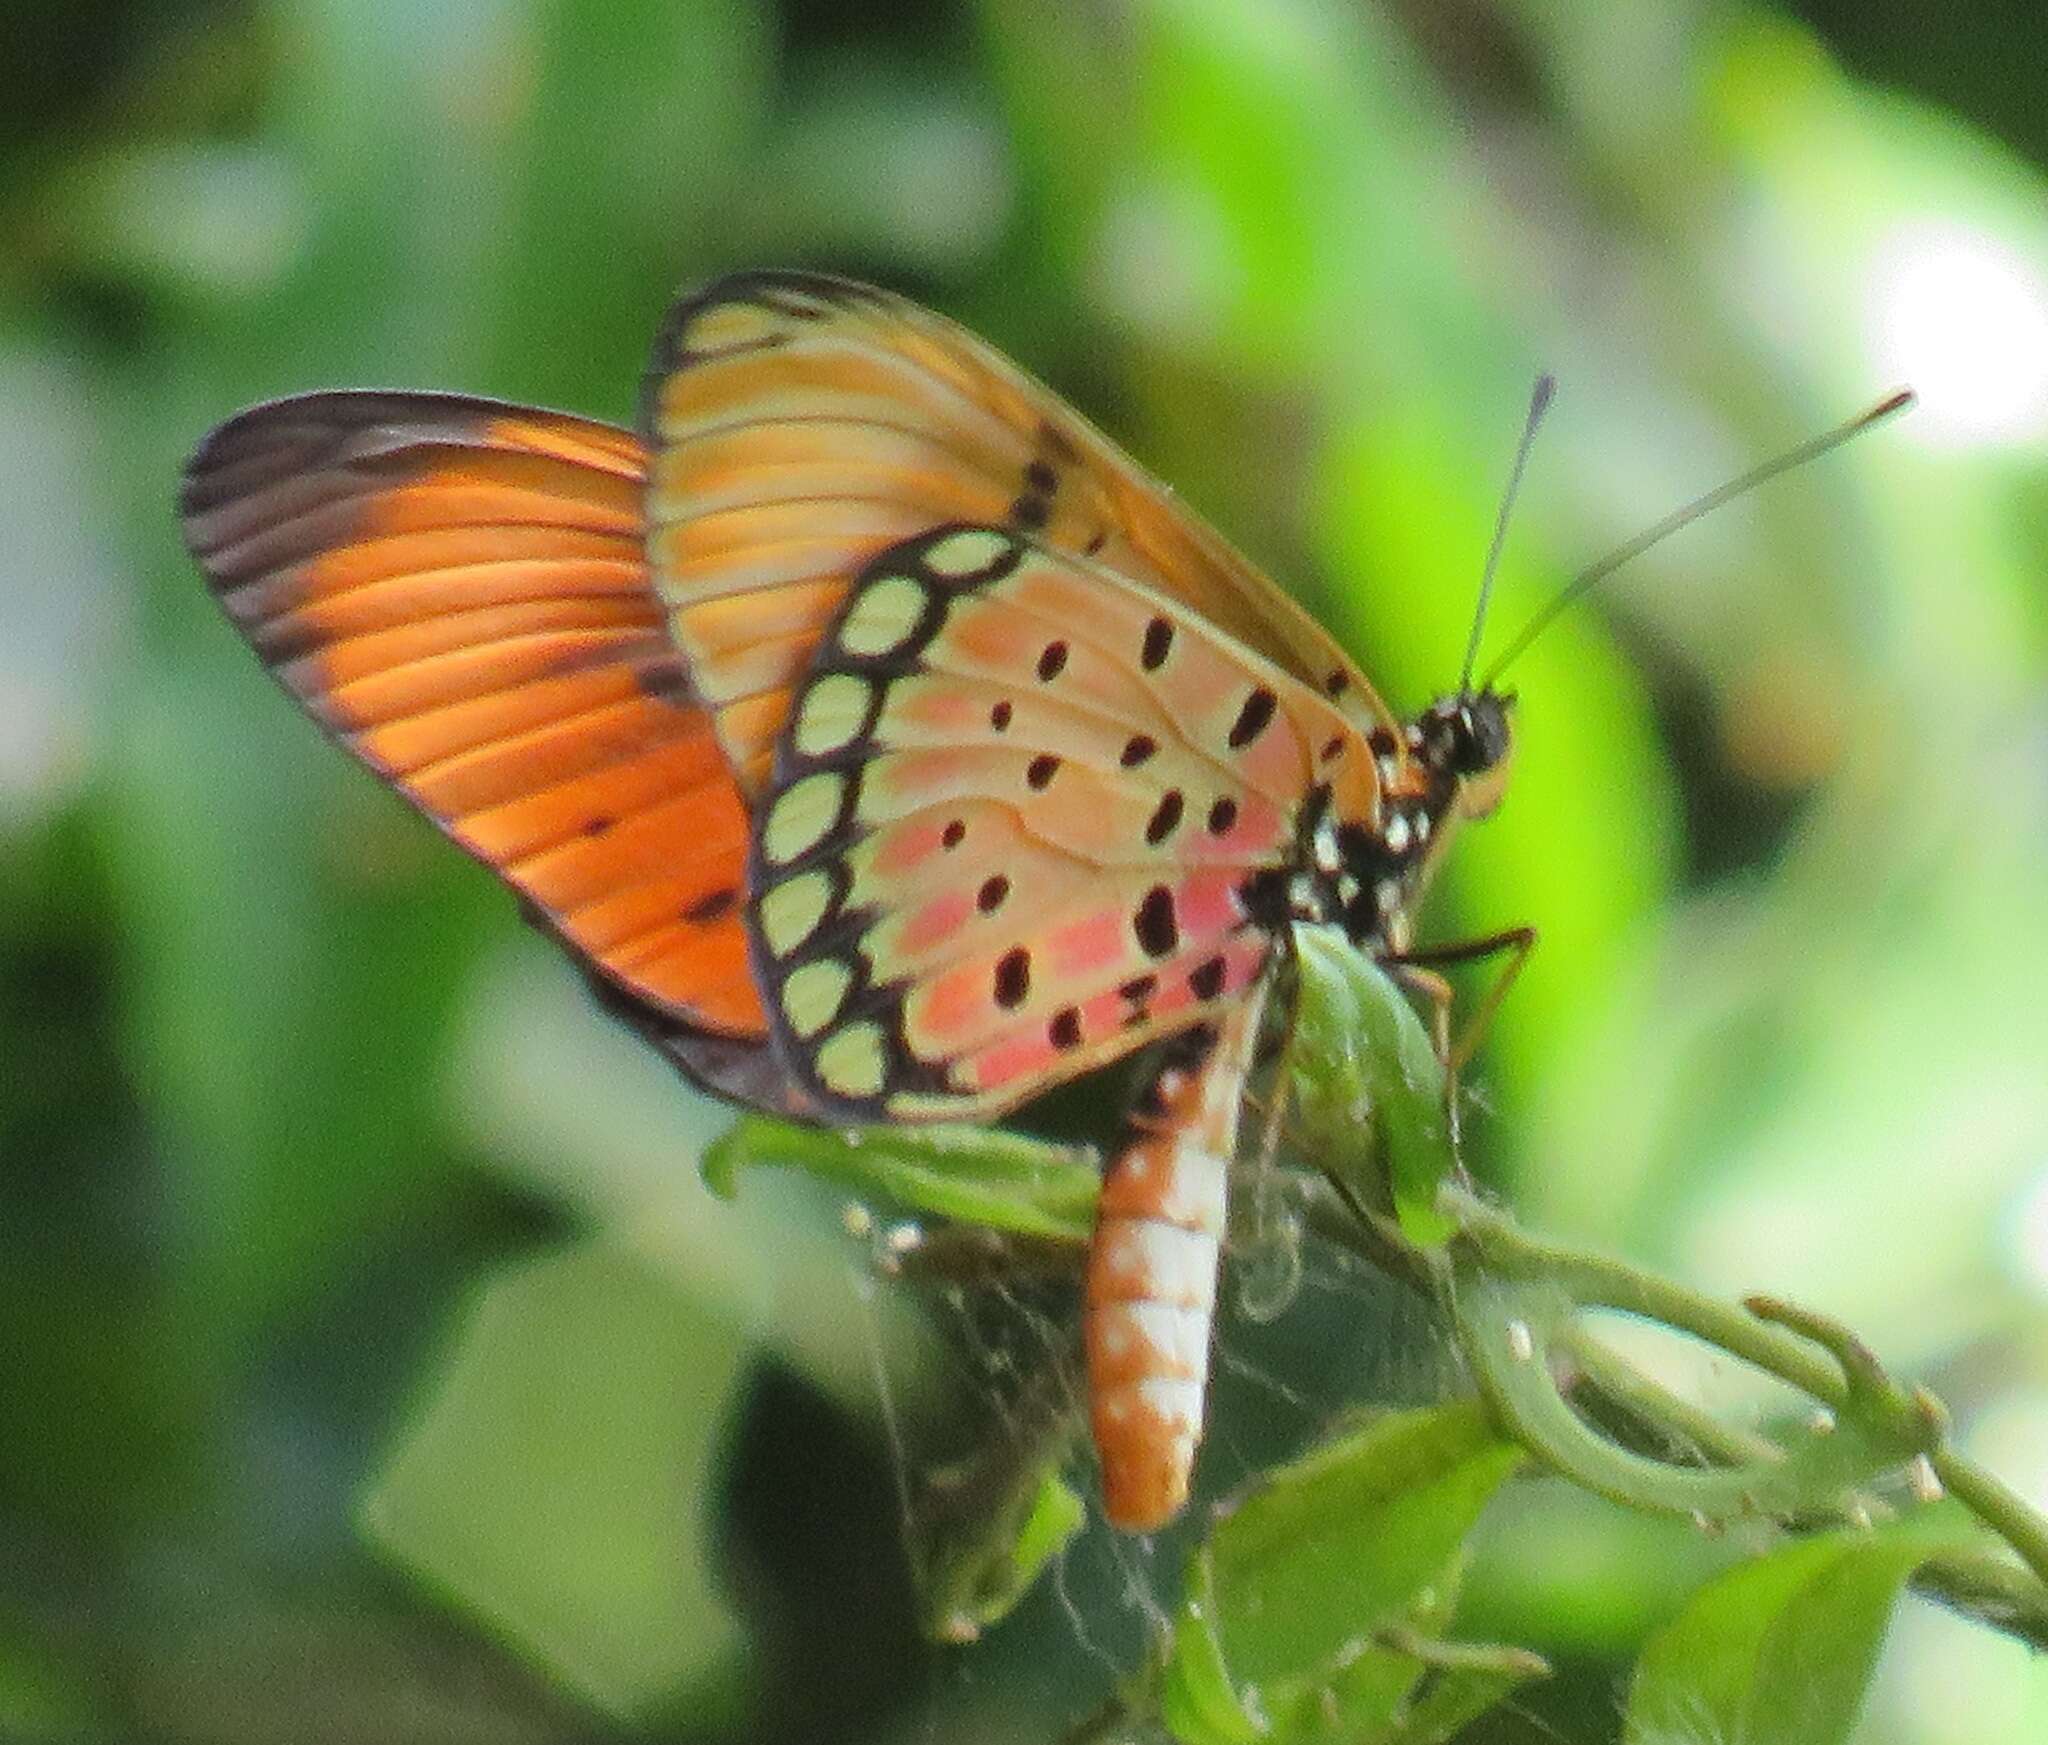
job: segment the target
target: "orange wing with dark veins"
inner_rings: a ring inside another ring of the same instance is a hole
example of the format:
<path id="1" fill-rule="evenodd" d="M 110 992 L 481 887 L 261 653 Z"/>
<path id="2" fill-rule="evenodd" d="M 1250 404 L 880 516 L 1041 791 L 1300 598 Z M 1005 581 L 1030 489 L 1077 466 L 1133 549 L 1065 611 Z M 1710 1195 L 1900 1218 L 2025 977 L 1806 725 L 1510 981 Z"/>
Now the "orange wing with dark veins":
<path id="1" fill-rule="evenodd" d="M 749 820 L 651 585 L 642 536 L 646 451 L 631 433 L 591 421 L 457 395 L 333 392 L 259 405 L 218 428 L 191 459 L 180 500 L 185 539 L 231 619 L 287 690 L 334 736 L 521 895 L 537 918 L 567 943 L 608 1002 L 703 1084 L 761 1107 L 792 1110 L 791 1094 L 768 1052 L 741 919 Z"/>
<path id="2" fill-rule="evenodd" d="M 672 627 L 744 792 L 757 795 L 768 782 L 776 741 L 823 630 L 869 563 L 890 546 L 948 524 L 1000 527 L 1051 551 L 1101 567 L 1176 601 L 1337 704 L 1361 733 L 1397 725 L 1352 661 L 1315 620 L 1073 409 L 964 329 L 889 292 L 820 274 L 762 270 L 735 274 L 678 301 L 664 324 L 643 389 L 641 424 L 653 449 L 649 498 L 650 549 Z"/>

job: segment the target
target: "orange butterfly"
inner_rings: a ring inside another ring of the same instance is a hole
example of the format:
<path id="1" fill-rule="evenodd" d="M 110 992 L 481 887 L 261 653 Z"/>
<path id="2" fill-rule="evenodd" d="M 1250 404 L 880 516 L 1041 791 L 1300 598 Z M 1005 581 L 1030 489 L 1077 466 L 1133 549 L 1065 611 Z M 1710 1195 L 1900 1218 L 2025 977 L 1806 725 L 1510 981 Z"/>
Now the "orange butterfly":
<path id="1" fill-rule="evenodd" d="M 1131 1531 L 1162 1525 L 1182 1506 L 1202 1422 L 1226 1179 L 1263 1010 L 1298 919 L 1340 922 L 1367 952 L 1402 953 L 1412 909 L 1453 825 L 1496 800 L 1511 740 L 1505 698 L 1464 689 L 1403 724 L 1320 627 L 1084 420 L 963 330 L 884 291 L 811 274 L 734 275 L 679 302 L 657 339 L 636 434 L 570 416 L 446 394 L 319 393 L 252 408 L 215 430 L 189 462 L 181 506 L 187 541 L 237 628 L 321 725 L 514 888 L 582 966 L 603 999 L 698 1083 L 749 1106 L 830 1123 L 990 1118 L 1150 1043 L 1163 1044 L 1108 1164 L 1088 1270 L 1086 1328 L 1094 1428 L 1109 1518 Z"/>

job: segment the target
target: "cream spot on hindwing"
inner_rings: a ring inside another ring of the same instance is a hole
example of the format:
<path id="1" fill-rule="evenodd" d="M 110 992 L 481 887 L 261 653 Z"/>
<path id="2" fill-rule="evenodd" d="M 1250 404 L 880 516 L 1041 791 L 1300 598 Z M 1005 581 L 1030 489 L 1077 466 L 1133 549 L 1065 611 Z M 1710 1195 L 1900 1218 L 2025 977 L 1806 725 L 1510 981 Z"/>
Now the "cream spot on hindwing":
<path id="1" fill-rule="evenodd" d="M 832 771 L 819 771 L 800 779 L 776 798 L 762 832 L 762 847 L 767 859 L 777 864 L 788 864 L 818 844 L 832 831 L 839 819 L 847 789 L 846 779 Z"/>
<path id="2" fill-rule="evenodd" d="M 793 1032 L 807 1039 L 824 1029 L 837 1015 L 854 978 L 851 968 L 840 959 L 826 958 L 801 965 L 783 981 L 781 997 L 783 1010 Z"/>
<path id="3" fill-rule="evenodd" d="M 825 756 L 857 739 L 865 731 L 874 691 L 864 679 L 849 673 L 827 673 L 812 683 L 804 695 L 794 731 L 795 748 L 809 756 Z"/>
<path id="4" fill-rule="evenodd" d="M 828 1037 L 813 1056 L 813 1065 L 819 1079 L 832 1091 L 846 1097 L 870 1097 L 880 1092 L 886 1080 L 886 1061 L 882 1028 L 871 1020 L 851 1024 Z"/>
<path id="5" fill-rule="evenodd" d="M 770 887 L 760 899 L 757 912 L 761 933 L 772 954 L 784 957 L 814 933 L 832 905 L 835 884 L 829 871 L 814 869 Z"/>
<path id="6" fill-rule="evenodd" d="M 1013 542 L 1004 535 L 988 529 L 963 529 L 947 535 L 925 548 L 921 558 L 927 568 L 949 581 L 960 582 L 984 576 L 1013 551 Z"/>
<path id="7" fill-rule="evenodd" d="M 883 576 L 867 584 L 858 594 L 838 630 L 838 643 L 845 652 L 861 659 L 891 654 L 913 638 L 924 619 L 929 599 L 923 587 L 913 578 L 899 574 Z"/>

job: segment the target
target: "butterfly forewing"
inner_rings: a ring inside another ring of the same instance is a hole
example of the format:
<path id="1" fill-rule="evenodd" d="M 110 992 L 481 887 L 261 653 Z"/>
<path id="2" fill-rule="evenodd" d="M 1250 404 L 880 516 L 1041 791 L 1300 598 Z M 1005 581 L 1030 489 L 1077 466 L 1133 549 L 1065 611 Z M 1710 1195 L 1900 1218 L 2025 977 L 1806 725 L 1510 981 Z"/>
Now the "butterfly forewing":
<path id="1" fill-rule="evenodd" d="M 999 526 L 942 528 L 884 552 L 857 580 L 816 651 L 760 810 L 752 878 L 756 961 L 783 1053 L 823 1106 L 850 1119 L 988 1116 L 1209 1014 L 1259 978 L 1274 945 L 1270 919 L 1255 915 L 1246 887 L 1263 872 L 1286 876 L 1306 810 L 1327 794 L 1349 816 L 1370 817 L 1376 800 L 1372 759 L 1344 716 L 1316 693 L 1166 597 L 1109 571 L 1047 551 Z"/>
<path id="2" fill-rule="evenodd" d="M 749 273 L 728 278 L 676 306 L 657 346 L 641 413 L 655 455 L 649 501 L 652 554 L 676 632 L 744 787 L 765 783 L 790 702 L 825 625 L 856 576 L 888 545 L 957 522 L 1004 527 L 1047 548 L 1087 559 L 1186 604 L 1228 635 L 1341 703 L 1361 726 L 1385 725 L 1388 716 L 1351 663 L 1315 622 L 1071 409 L 964 330 L 903 300 L 862 285 L 800 273 Z"/>
<path id="3" fill-rule="evenodd" d="M 330 732 L 523 895 L 663 1047 L 716 1088 L 776 1107 L 791 1106 L 766 1052 L 740 912 L 749 822 L 706 713 L 696 702 L 649 578 L 643 535 L 644 448 L 632 434 L 590 421 L 456 396 L 329 392 L 254 408 L 219 428 L 191 460 L 180 503 L 186 538 L 230 617 L 281 681 Z"/>

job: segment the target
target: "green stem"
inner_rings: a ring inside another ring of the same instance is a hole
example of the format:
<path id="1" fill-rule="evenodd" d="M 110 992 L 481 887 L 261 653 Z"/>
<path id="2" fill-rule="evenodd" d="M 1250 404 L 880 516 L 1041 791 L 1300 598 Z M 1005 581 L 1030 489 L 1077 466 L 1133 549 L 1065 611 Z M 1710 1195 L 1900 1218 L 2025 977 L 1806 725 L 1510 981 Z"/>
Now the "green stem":
<path id="1" fill-rule="evenodd" d="M 2010 1545 L 2026 1563 L 2038 1583 L 2048 1588 L 2048 1523 L 2011 1489 L 1991 1473 L 1945 1447 L 1930 1454 L 1930 1464 L 1947 1491 Z"/>
<path id="2" fill-rule="evenodd" d="M 1838 1410 L 1849 1393 L 1841 1368 L 1794 1337 L 1748 1313 L 1622 1263 L 1519 1231 L 1506 1216 L 1462 1192 L 1449 1203 L 1476 1249 L 1526 1279 L 1591 1285 L 1591 1300 L 1665 1321 L 1767 1370 Z M 1935 1555 L 1914 1575 L 1914 1589 L 1960 1613 L 2037 1647 L 2048 1647 L 2048 1523 L 1999 1480 L 1945 1446 L 1929 1453 L 1929 1462 L 1949 1493 L 2024 1561 L 1957 1547 Z M 1587 1408 L 1614 1417 L 1650 1446 L 1693 1447 L 1709 1462 L 1732 1468 L 1774 1459 L 1783 1452 L 1766 1439 L 1728 1428 L 1663 1387 L 1602 1343 L 1575 1327 L 1558 1341 L 1579 1369 L 1576 1393 Z M 1444 1266 L 1402 1241 L 1387 1220 L 1362 1216 L 1350 1197 L 1326 1188 L 1304 1193 L 1309 1225 L 1423 1296 L 1444 1296 Z"/>
<path id="3" fill-rule="evenodd" d="M 1938 1552 L 1916 1571 L 1911 1581 L 1915 1591 L 1963 1615 L 2001 1631 L 2039 1650 L 2048 1650 L 2048 1591 L 2031 1571 L 1999 1552 L 1954 1548 Z"/>
<path id="4" fill-rule="evenodd" d="M 1620 1407 L 1613 1415 L 1626 1426 L 1652 1426 L 1662 1446 L 1675 1452 L 1694 1451 L 1704 1463 L 1726 1467 L 1778 1459 L 1781 1449 L 1767 1438 L 1729 1426 L 1627 1362 L 1596 1336 L 1576 1327 L 1559 1343 L 1579 1377 L 1573 1396 L 1590 1395 L 1589 1410 Z"/>
<path id="5" fill-rule="evenodd" d="M 1443 1196 L 1465 1236 L 1485 1261 L 1488 1270 L 1508 1278 L 1545 1281 L 1583 1305 L 1608 1307 L 1681 1329 L 1839 1409 L 1848 1400 L 1849 1388 L 1840 1370 L 1804 1342 L 1740 1309 L 1618 1260 L 1523 1232 L 1509 1217 L 1460 1189 L 1447 1188 Z"/>

